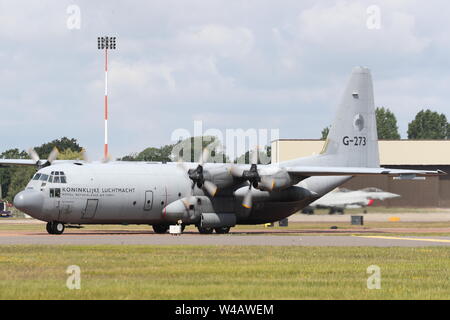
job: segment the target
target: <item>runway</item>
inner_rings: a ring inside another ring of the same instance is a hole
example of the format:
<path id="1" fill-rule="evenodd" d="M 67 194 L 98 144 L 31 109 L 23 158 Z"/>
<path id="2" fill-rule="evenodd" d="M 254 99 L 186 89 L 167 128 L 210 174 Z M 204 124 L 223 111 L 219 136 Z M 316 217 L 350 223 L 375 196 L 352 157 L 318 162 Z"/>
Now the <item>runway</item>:
<path id="1" fill-rule="evenodd" d="M 186 245 L 197 246 L 301 246 L 343 246 L 356 247 L 360 246 L 383 247 L 413 247 L 436 246 L 450 246 L 450 237 L 435 236 L 431 237 L 417 236 L 364 235 L 301 235 L 254 233 L 237 232 L 226 235 L 203 235 L 191 233 L 175 236 L 169 234 L 161 235 L 150 232 L 126 232 L 122 231 L 114 232 L 70 232 L 59 235 L 50 235 L 44 232 L 16 231 L 3 232 L 0 235 L 0 245 L 100 245 L 173 245 L 182 246 Z"/>
<path id="2" fill-rule="evenodd" d="M 255 228 L 251 226 L 231 229 L 230 234 L 224 235 L 215 234 L 209 235 L 200 235 L 195 228 L 187 228 L 185 233 L 179 236 L 155 234 L 149 226 L 124 228 L 125 227 L 100 227 L 91 226 L 81 229 L 66 228 L 63 235 L 49 235 L 45 230 L 45 223 L 34 219 L 0 219 L 0 245 L 19 245 L 24 244 L 55 245 L 184 245 L 243 246 L 335 246 L 412 247 L 435 246 L 450 246 L 450 226 L 445 222 L 450 222 L 450 212 L 439 212 L 426 214 L 406 213 L 396 215 L 401 221 L 421 223 L 430 222 L 438 223 L 426 227 L 390 224 L 382 224 L 377 227 L 349 227 L 350 215 L 293 215 L 288 220 L 297 225 L 288 229 L 280 228 Z M 364 215 L 365 221 L 386 222 L 393 214 L 375 214 Z M 320 228 L 311 228 L 312 223 L 329 223 Z M 338 229 L 330 229 L 334 222 L 342 223 Z"/>

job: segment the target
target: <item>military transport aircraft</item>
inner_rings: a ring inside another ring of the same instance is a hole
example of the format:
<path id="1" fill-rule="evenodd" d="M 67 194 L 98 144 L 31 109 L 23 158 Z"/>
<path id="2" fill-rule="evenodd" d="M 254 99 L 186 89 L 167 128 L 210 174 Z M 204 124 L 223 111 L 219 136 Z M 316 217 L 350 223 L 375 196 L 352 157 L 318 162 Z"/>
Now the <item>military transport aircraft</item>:
<path id="1" fill-rule="evenodd" d="M 424 176 L 446 174 L 441 171 L 429 171 L 390 169 L 379 167 L 378 144 L 371 75 L 367 68 L 357 66 L 352 73 L 337 112 L 337 114 L 321 154 L 268 165 L 258 165 L 254 158 L 250 164 L 188 163 L 157 163 L 112 161 L 108 163 L 79 161 L 58 161 L 54 152 L 45 160 L 40 160 L 35 152 L 30 152 L 31 160 L 16 160 L 0 159 L 0 165 L 36 165 L 38 170 L 25 189 L 17 194 L 14 199 L 15 207 L 35 218 L 47 222 L 47 231 L 51 234 L 62 234 L 66 226 L 78 226 L 88 224 L 151 224 L 156 233 L 165 233 L 171 224 L 196 225 L 200 233 L 226 233 L 237 224 L 260 224 L 278 221 L 293 214 L 355 176 L 368 175 L 383 175 L 396 176 L 400 179 L 413 179 Z"/>

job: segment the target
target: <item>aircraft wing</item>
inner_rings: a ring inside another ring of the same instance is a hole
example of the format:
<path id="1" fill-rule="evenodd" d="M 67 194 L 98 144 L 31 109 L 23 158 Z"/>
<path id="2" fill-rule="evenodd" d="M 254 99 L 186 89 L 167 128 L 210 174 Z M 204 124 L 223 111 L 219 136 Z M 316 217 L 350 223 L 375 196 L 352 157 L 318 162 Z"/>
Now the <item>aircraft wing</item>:
<path id="1" fill-rule="evenodd" d="M 447 173 L 441 170 L 420 170 L 398 169 L 382 168 L 346 167 L 311 167 L 287 167 L 286 169 L 289 174 L 296 176 L 359 176 L 384 175 L 398 177 L 401 179 L 413 179 L 417 177 L 435 176 L 446 175 Z"/>
<path id="2" fill-rule="evenodd" d="M 19 166 L 38 166 L 43 165 L 48 161 L 44 160 L 39 160 L 39 163 L 31 159 L 0 159 L 0 167 Z M 56 164 L 72 162 L 85 162 L 81 160 L 56 160 L 52 162 L 52 164 Z"/>
<path id="3" fill-rule="evenodd" d="M 29 159 L 0 159 L 0 167 L 11 166 L 36 166 L 36 161 Z"/>

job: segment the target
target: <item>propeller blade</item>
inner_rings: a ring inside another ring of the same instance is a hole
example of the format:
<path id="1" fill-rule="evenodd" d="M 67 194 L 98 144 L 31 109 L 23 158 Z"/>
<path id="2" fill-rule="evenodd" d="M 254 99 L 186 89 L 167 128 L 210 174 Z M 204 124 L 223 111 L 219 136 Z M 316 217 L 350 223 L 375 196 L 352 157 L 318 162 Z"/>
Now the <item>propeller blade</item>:
<path id="1" fill-rule="evenodd" d="M 252 192 L 251 187 L 250 187 L 246 194 L 245 194 L 242 205 L 246 208 L 249 209 L 252 207 Z"/>
<path id="2" fill-rule="evenodd" d="M 55 146 L 49 155 L 47 159 L 48 163 L 50 163 L 50 164 L 55 160 L 56 160 L 57 157 L 59 152 L 57 148 Z"/>
<path id="3" fill-rule="evenodd" d="M 209 151 L 208 147 L 205 147 L 202 151 L 201 156 L 200 154 L 199 165 L 203 166 L 202 165 L 208 160 L 209 156 Z"/>
<path id="4" fill-rule="evenodd" d="M 208 192 L 213 198 L 217 192 L 218 189 L 216 185 L 210 181 L 206 180 L 205 180 L 203 185 L 207 192 Z"/>
<path id="5" fill-rule="evenodd" d="M 34 149 L 35 148 L 31 148 L 28 150 L 28 154 L 31 158 L 31 159 L 37 163 L 40 159 L 39 155 L 37 153 Z"/>
<path id="6" fill-rule="evenodd" d="M 274 189 L 275 185 L 275 180 L 272 178 L 266 176 L 262 176 L 261 179 L 261 183 L 264 188 L 269 191 L 272 191 Z"/>
<path id="7" fill-rule="evenodd" d="M 180 160 L 178 160 L 176 165 L 178 169 L 179 168 L 181 170 L 187 175 L 187 173 L 189 169 L 187 165 L 183 162 Z"/>
<path id="8" fill-rule="evenodd" d="M 186 198 L 183 198 L 182 201 L 184 205 L 186 210 L 188 211 L 190 210 L 190 206 L 195 203 L 196 198 L 192 195 Z"/>
<path id="9" fill-rule="evenodd" d="M 258 164 L 258 151 L 259 149 L 257 145 L 253 151 L 252 153 L 251 151 L 251 160 L 250 158 L 251 164 L 256 164 L 254 165 Z"/>
<path id="10" fill-rule="evenodd" d="M 81 151 L 81 159 L 79 160 L 83 160 L 89 163 L 91 162 L 87 152 L 84 148 Z"/>
<path id="11" fill-rule="evenodd" d="M 230 167 L 230 172 L 232 176 L 237 177 L 242 177 L 243 174 L 245 170 L 242 168 L 238 166 L 234 166 L 234 165 Z"/>
<path id="12" fill-rule="evenodd" d="M 186 210 L 189 210 L 189 203 L 187 199 L 182 199 L 182 201 Z"/>

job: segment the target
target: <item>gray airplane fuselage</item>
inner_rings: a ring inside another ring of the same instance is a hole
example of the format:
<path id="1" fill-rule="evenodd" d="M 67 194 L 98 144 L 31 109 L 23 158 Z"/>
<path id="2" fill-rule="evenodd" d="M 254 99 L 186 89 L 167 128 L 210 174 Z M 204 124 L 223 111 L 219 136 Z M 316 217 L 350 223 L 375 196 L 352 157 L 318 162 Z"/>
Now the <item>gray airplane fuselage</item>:
<path id="1" fill-rule="evenodd" d="M 56 164 L 39 170 L 37 174 L 55 178 L 55 172 L 65 176 L 65 183 L 39 180 L 31 180 L 24 191 L 18 194 L 15 200 L 16 207 L 33 217 L 47 222 L 58 221 L 67 224 L 171 224 L 176 222 L 167 218 L 165 210 L 166 206 L 178 200 L 191 196 L 192 181 L 173 164 L 117 162 L 105 163 L 80 163 Z M 309 196 L 308 190 L 300 186 L 300 184 L 279 192 L 266 192 L 254 190 L 254 205 L 252 209 L 242 208 L 242 197 L 231 190 L 222 190 L 214 197 L 208 197 L 201 189 L 195 188 L 194 195 L 204 199 L 204 203 L 196 203 L 197 218 L 201 213 L 214 213 L 235 214 L 237 224 L 252 224 L 272 222 L 287 217 L 318 198 Z M 339 177 L 327 177 L 327 190 L 349 178 Z M 197 224 L 199 219 L 195 218 L 191 221 L 183 221 L 187 224 Z M 317 180 L 324 177 L 311 177 L 310 180 Z M 30 204 L 21 202 L 21 198 L 26 199 Z M 207 164 L 211 166 L 223 166 L 223 164 Z M 209 200 L 213 208 L 204 204 Z M 243 184 L 242 189 L 247 190 L 247 185 Z"/>

